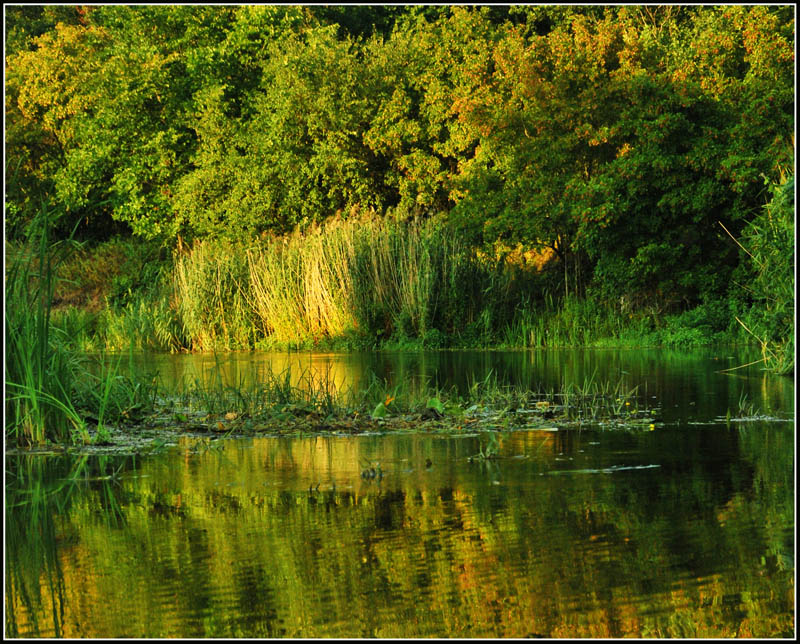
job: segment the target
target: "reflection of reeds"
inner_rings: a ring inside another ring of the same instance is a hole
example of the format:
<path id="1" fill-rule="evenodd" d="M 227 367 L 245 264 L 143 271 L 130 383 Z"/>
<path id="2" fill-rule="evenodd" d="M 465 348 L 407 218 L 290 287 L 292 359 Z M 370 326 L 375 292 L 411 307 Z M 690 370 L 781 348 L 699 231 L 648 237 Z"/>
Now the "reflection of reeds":
<path id="1" fill-rule="evenodd" d="M 6 577 L 6 636 L 19 637 L 19 622 L 26 621 L 26 635 L 33 628 L 39 637 L 63 637 L 61 619 L 67 592 L 59 558 L 59 520 L 68 514 L 75 494 L 81 482 L 91 477 L 102 503 L 106 522 L 113 525 L 125 520 L 114 490 L 110 488 L 119 469 L 113 471 L 103 457 L 90 462 L 86 456 L 75 459 L 64 457 L 55 459 L 38 456 L 17 457 L 10 460 L 6 470 L 5 534 L 6 558 L 15 564 L 9 567 Z M 37 618 L 47 606 L 52 613 L 39 623 Z M 21 607 L 27 615 L 22 621 L 17 613 Z M 92 477 L 95 472 L 102 475 Z M 110 469 L 110 476 L 104 473 Z"/>
<path id="2" fill-rule="evenodd" d="M 31 520 L 33 509 L 14 508 L 13 545 L 7 541 L 7 596 L 7 635 L 110 638 L 121 633 L 134 637 L 352 637 L 361 623 L 377 624 L 373 632 L 388 637 L 524 637 L 534 631 L 552 637 L 733 637 L 741 633 L 741 618 L 718 604 L 690 601 L 699 592 L 739 599 L 744 586 L 752 595 L 741 607 L 755 617 L 746 626 L 754 637 L 773 637 L 793 628 L 793 543 L 790 537 L 794 519 L 793 432 L 777 425 L 738 430 L 744 460 L 732 461 L 726 479 L 741 493 L 720 495 L 718 486 L 693 484 L 680 472 L 665 468 L 598 475 L 540 476 L 554 469 L 561 452 L 601 471 L 616 442 L 581 458 L 586 442 L 559 443 L 552 433 L 520 432 L 498 435 L 499 457 L 470 467 L 465 461 L 491 440 L 487 433 L 450 441 L 426 433 L 360 437 L 256 438 L 243 444 L 185 438 L 176 453 L 136 461 L 136 476 L 122 476 L 120 485 L 74 484 L 70 503 L 55 504 L 39 526 Z M 699 583 L 695 576 L 653 577 L 654 561 L 664 569 L 686 571 L 686 548 L 673 545 L 664 535 L 675 534 L 695 543 L 721 573 Z M 689 431 L 673 444 L 686 446 L 684 457 L 700 473 L 720 474 L 719 459 L 708 460 L 703 436 Z M 197 578 L 206 586 L 212 606 L 226 601 L 227 621 L 197 621 Z M 730 529 L 713 531 L 684 519 L 687 508 L 711 508 Z M 36 483 L 46 487 L 66 476 L 62 459 L 29 459 L 44 466 Z M 595 611 L 597 588 L 613 600 L 611 607 L 633 618 L 609 622 L 608 611 Z M 564 605 L 590 598 L 577 608 L 591 619 L 553 613 L 554 602 Z M 498 621 L 494 598 L 511 596 L 519 604 Z M 116 495 L 127 522 L 122 530 L 114 516 L 105 489 Z M 265 601 L 251 602 L 254 580 L 263 584 Z M 330 619 L 332 605 L 347 606 L 347 619 Z M 201 540 L 199 550 L 190 551 L 187 530 Z M 757 522 L 760 538 L 754 543 L 751 532 L 740 528 Z M 112 472 L 108 467 L 90 471 L 92 480 Z M 575 549 L 582 549 L 582 566 L 573 566 Z M 620 573 L 627 579 L 627 591 L 619 594 Z M 287 634 L 286 623 L 304 626 Z M 398 609 L 413 618 L 397 621 Z"/>

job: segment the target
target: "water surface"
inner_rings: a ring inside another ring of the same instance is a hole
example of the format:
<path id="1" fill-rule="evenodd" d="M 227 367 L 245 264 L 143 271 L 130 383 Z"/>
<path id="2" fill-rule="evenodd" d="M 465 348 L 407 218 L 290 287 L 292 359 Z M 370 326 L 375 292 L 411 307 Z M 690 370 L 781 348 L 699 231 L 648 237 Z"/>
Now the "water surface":
<path id="1" fill-rule="evenodd" d="M 491 370 L 502 381 L 549 387 L 565 379 L 621 377 L 642 390 L 663 413 L 656 430 L 610 430 L 594 427 L 554 431 L 509 431 L 495 434 L 500 458 L 488 461 L 472 458 L 490 443 L 490 433 L 283 437 L 255 437 L 222 441 L 188 438 L 151 456 L 6 456 L 6 635 L 28 637 L 786 637 L 794 632 L 794 430 L 793 381 L 750 368 L 723 374 L 719 370 L 747 362 L 747 356 L 705 352 L 547 352 L 332 355 L 282 354 L 288 363 L 335 372 L 342 383 L 357 383 L 371 369 L 385 379 L 419 379 L 462 387 Z M 276 357 L 243 353 L 235 356 L 142 357 L 175 383 L 185 376 L 253 377 L 252 363 L 284 368 Z M 763 413 L 755 419 L 725 421 L 744 398 Z M 383 478 L 363 478 L 363 471 L 379 464 Z"/>

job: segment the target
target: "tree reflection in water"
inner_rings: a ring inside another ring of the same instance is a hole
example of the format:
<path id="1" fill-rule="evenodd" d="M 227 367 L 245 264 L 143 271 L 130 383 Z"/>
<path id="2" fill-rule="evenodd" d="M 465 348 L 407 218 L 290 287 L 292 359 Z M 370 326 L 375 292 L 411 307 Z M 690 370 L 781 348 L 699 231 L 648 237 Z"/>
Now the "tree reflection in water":
<path id="1" fill-rule="evenodd" d="M 738 426 L 674 427 L 657 432 L 564 431 L 499 433 L 498 458 L 486 463 L 468 462 L 480 446 L 481 436 L 392 435 L 351 437 L 269 438 L 229 440 L 219 449 L 192 452 L 192 438 L 166 453 L 146 458 L 8 456 L 6 522 L 6 635 L 14 636 L 77 637 L 526 637 L 700 637 L 779 636 L 793 631 L 793 438 L 789 425 L 756 423 Z M 380 462 L 384 478 L 364 480 L 360 475 L 362 462 Z"/>

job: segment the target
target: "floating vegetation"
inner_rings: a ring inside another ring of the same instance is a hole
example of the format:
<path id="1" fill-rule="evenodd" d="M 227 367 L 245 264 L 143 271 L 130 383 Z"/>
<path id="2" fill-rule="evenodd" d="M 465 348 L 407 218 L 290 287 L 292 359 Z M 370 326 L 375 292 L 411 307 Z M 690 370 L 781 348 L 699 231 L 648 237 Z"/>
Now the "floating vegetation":
<path id="1" fill-rule="evenodd" d="M 619 385 L 598 385 L 591 381 L 580 387 L 568 386 L 561 391 L 536 391 L 515 387 L 498 385 L 491 376 L 470 386 L 469 391 L 463 395 L 454 389 L 443 390 L 422 386 L 415 390 L 404 384 L 390 386 L 374 377 L 362 390 L 338 387 L 328 378 L 307 372 L 302 374 L 297 385 L 292 385 L 292 377 L 288 370 L 279 374 L 266 372 L 255 385 L 231 387 L 218 382 L 202 386 L 198 381 L 178 394 L 160 399 L 163 408 L 152 418 L 153 422 L 176 426 L 187 431 L 203 431 L 219 433 L 274 433 L 319 432 L 352 433 L 422 429 L 453 431 L 475 430 L 536 429 L 547 431 L 590 424 L 608 427 L 651 427 L 659 411 L 649 407 L 636 394 L 636 388 L 628 390 Z"/>
<path id="2" fill-rule="evenodd" d="M 287 370 L 276 374 L 268 371 L 246 382 L 243 378 L 236 386 L 224 384 L 219 377 L 206 384 L 197 379 L 175 392 L 160 391 L 149 397 L 149 406 L 133 416 L 116 416 L 114 423 L 106 422 L 89 425 L 90 440 L 67 449 L 89 453 L 144 453 L 173 444 L 182 436 L 205 437 L 212 441 L 233 436 L 330 434 L 343 435 L 422 431 L 463 435 L 479 433 L 488 437 L 473 460 L 488 461 L 499 455 L 496 432 L 508 430 L 552 431 L 590 426 L 598 428 L 647 430 L 653 428 L 660 409 L 648 407 L 645 398 L 638 397 L 635 389 L 589 381 L 579 387 L 567 386 L 560 390 L 531 390 L 513 386 L 500 386 L 492 375 L 470 385 L 466 393 L 435 388 L 428 385 L 390 384 L 373 376 L 361 390 L 336 386 L 331 378 L 305 371 L 298 380 Z M 369 463 L 362 466 L 362 479 L 381 479 L 380 465 Z"/>

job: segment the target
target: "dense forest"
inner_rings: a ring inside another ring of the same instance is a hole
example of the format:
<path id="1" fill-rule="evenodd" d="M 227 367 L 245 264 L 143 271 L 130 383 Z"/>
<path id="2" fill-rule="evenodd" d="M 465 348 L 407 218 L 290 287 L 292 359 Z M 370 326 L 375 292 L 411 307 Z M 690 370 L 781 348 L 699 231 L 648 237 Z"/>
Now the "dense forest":
<path id="1" fill-rule="evenodd" d="M 269 340 L 309 345 L 345 338 L 353 347 L 416 339 L 426 346 L 586 343 L 610 337 L 689 344 L 734 337 L 760 342 L 765 353 L 794 354 L 794 9 L 791 5 L 736 6 L 87 6 L 6 7 L 6 237 L 9 247 L 21 247 L 47 227 L 56 238 L 83 242 L 65 267 L 59 325 L 79 324 L 87 339 L 111 347 L 137 338 L 138 346 L 174 350 L 265 346 Z"/>

